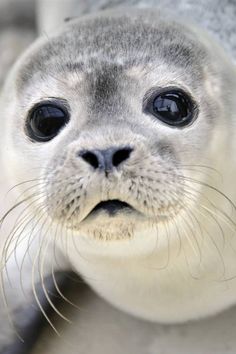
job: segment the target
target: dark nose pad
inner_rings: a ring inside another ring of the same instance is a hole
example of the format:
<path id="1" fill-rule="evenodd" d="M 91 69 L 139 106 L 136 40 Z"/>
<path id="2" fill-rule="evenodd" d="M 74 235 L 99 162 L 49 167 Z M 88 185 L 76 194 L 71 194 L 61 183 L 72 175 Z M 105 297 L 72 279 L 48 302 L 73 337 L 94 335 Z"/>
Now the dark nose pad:
<path id="1" fill-rule="evenodd" d="M 82 159 L 92 166 L 94 169 L 98 169 L 106 171 L 106 172 L 111 170 L 117 167 L 123 162 L 129 158 L 131 153 L 133 149 L 129 147 L 113 147 L 103 150 L 85 150 L 80 152 L 79 155 Z"/>

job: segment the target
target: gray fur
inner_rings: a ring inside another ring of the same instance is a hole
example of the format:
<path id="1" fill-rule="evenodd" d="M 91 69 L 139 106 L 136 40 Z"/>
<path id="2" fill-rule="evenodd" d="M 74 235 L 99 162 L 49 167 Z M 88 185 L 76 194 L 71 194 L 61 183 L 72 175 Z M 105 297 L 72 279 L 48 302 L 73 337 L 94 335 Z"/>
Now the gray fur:
<path id="1" fill-rule="evenodd" d="M 135 160 L 138 156 L 146 156 L 145 168 L 156 176 L 152 178 L 156 191 L 168 189 L 171 195 L 165 200 L 153 198 L 146 194 L 145 186 L 149 183 L 148 173 L 142 172 L 143 183 L 139 186 L 139 182 L 132 177 L 138 167 L 132 168 L 132 159 L 123 170 L 124 176 L 120 182 L 115 184 L 112 179 L 101 183 L 106 185 L 103 192 L 106 196 L 119 195 L 121 185 L 130 201 L 137 203 L 138 196 L 143 209 L 155 209 L 157 213 L 165 207 L 168 211 L 179 207 L 175 197 L 182 194 L 181 185 L 176 167 L 181 160 L 178 151 L 183 150 L 190 140 L 190 133 L 186 130 L 186 141 L 181 139 L 181 133 L 177 133 L 178 149 L 177 150 L 168 134 L 158 140 L 158 132 L 153 129 L 151 117 L 142 112 L 143 99 L 150 95 L 150 77 L 156 72 L 153 88 L 162 87 L 160 69 L 164 64 L 172 84 L 178 86 L 180 81 L 189 90 L 194 99 L 201 108 L 200 113 L 209 118 L 200 120 L 205 127 L 202 132 L 195 135 L 190 155 L 197 157 L 210 135 L 209 126 L 212 120 L 221 120 L 220 115 L 214 116 L 218 106 L 214 100 L 210 100 L 205 89 L 205 71 L 213 79 L 215 70 L 220 67 L 221 61 L 214 59 L 216 47 L 210 48 L 198 38 L 202 36 L 172 20 L 165 21 L 158 11 L 142 10 L 132 10 L 132 15 L 125 15 L 123 10 L 109 11 L 77 19 L 66 25 L 63 31 L 56 34 L 49 40 L 45 39 L 38 49 L 24 60 L 19 71 L 17 83 L 17 96 L 22 105 L 27 104 L 25 97 L 31 102 L 33 88 L 44 84 L 46 77 L 48 82 L 56 80 L 60 85 L 60 96 L 72 103 L 69 97 L 73 95 L 75 101 L 79 98 L 78 106 L 83 106 L 83 116 L 74 112 L 75 108 L 71 107 L 72 121 L 69 130 L 63 141 L 64 148 L 61 152 L 61 144 L 50 161 L 45 176 L 48 198 L 47 203 L 50 214 L 60 220 L 68 214 L 69 221 L 76 227 L 87 209 L 83 209 L 86 198 L 91 198 L 87 185 L 95 186 L 100 177 L 96 173 L 90 177 L 88 167 L 78 159 L 76 151 L 93 148 L 104 148 L 114 141 L 122 146 L 128 139 L 133 145 L 135 151 L 132 155 Z M 168 151 L 168 167 L 173 177 L 172 185 L 165 181 L 166 166 L 164 168 L 165 155 L 159 159 L 160 152 Z M 229 85 L 231 80 L 228 72 L 223 70 L 220 82 L 223 96 L 225 82 Z M 66 76 L 75 73 L 75 86 L 72 93 L 67 84 Z M 137 109 L 133 110 L 124 92 L 129 92 L 130 101 L 137 102 Z M 134 69 L 139 72 L 131 77 L 129 73 Z M 102 138 L 104 126 L 106 126 L 106 137 Z M 14 144 L 22 145 L 16 136 Z M 132 180 L 136 187 L 133 191 L 130 185 Z M 140 135 L 140 125 L 145 127 Z M 79 79 L 81 75 L 83 82 L 82 86 Z M 125 140 L 121 135 L 126 131 Z M 151 166 L 160 166 L 158 170 Z M 186 156 L 185 163 L 190 162 Z M 108 232 L 106 238 L 110 237 Z"/>
<path id="2" fill-rule="evenodd" d="M 99 17 L 91 17 L 76 20 L 69 24 L 63 34 L 50 38 L 50 41 L 46 41 L 41 51 L 37 52 L 26 59 L 21 71 L 17 84 L 18 84 L 20 94 L 24 89 L 24 85 L 27 85 L 29 80 L 32 82 L 32 76 L 39 79 L 46 73 L 50 75 L 56 74 L 58 70 L 82 73 L 92 71 L 96 68 L 103 76 L 108 69 L 108 74 L 119 77 L 122 70 L 127 70 L 133 67 L 140 66 L 143 68 L 150 66 L 155 65 L 155 57 L 159 57 L 169 65 L 174 67 L 178 67 L 182 70 L 188 70 L 194 79 L 200 79 L 202 74 L 202 70 L 206 63 L 210 58 L 208 51 L 198 40 L 197 36 L 193 33 L 186 32 L 185 26 L 180 32 L 180 25 L 173 23 L 167 27 L 157 12 L 147 10 L 139 11 L 132 10 L 132 17 L 117 11 L 108 13 Z M 97 53 L 105 59 L 100 60 L 96 60 Z M 112 68 L 106 68 L 107 63 L 114 63 Z M 90 75 L 91 80 L 100 80 L 96 76 Z M 119 62 L 122 63 L 119 69 Z M 96 33 L 93 32 L 96 27 Z M 73 37 L 70 33 L 74 33 Z"/>
<path id="3" fill-rule="evenodd" d="M 160 213 L 164 210 L 163 217 L 168 217 L 182 208 L 181 201 L 183 189 L 178 171 L 178 163 L 190 163 L 194 157 L 199 163 L 208 143 L 217 131 L 217 127 L 228 122 L 226 128 L 229 136 L 234 123 L 231 110 L 228 111 L 228 89 L 235 87 L 235 79 L 231 72 L 231 64 L 220 48 L 195 29 L 189 28 L 181 24 L 184 17 L 188 18 L 190 2 L 184 1 L 169 14 L 161 13 L 157 10 L 116 10 L 85 16 L 71 22 L 62 30 L 53 35 L 43 36 L 42 42 L 31 48 L 15 69 L 16 77 L 11 86 L 15 94 L 18 119 L 11 124 L 10 140 L 14 142 L 15 149 L 23 161 L 26 153 L 32 167 L 32 176 L 38 168 L 44 171 L 43 177 L 46 184 L 45 206 L 49 215 L 56 221 L 62 221 L 66 215 L 68 228 L 75 230 L 80 227 L 79 222 L 91 206 L 84 207 L 86 199 L 92 198 L 94 185 L 100 191 L 94 201 L 118 195 L 130 200 L 151 215 L 154 211 Z M 163 127 L 155 125 L 153 119 L 144 112 L 144 104 L 151 91 L 159 87 L 163 75 L 163 65 L 171 80 L 171 84 L 182 85 L 189 93 L 200 108 L 200 129 L 193 135 L 190 128 L 185 131 L 175 131 L 175 140 L 169 132 L 160 133 Z M 53 148 L 53 157 L 47 150 L 44 155 L 32 152 L 40 147 L 32 142 L 26 136 L 25 120 L 29 111 L 35 103 L 35 90 L 41 95 L 38 101 L 46 95 L 52 100 L 63 100 L 70 106 L 71 120 L 70 125 L 62 132 L 60 143 Z M 78 152 L 85 148 L 103 148 L 115 143 L 123 145 L 128 141 L 135 147 L 130 159 L 122 168 L 119 176 L 110 176 L 105 182 L 101 175 L 92 174 L 88 167 L 78 159 Z M 207 3 L 209 7 L 204 6 L 204 17 L 200 10 L 203 2 L 193 2 L 191 7 L 192 18 L 215 35 L 218 39 L 224 42 L 227 31 L 232 30 L 234 25 L 231 20 L 231 16 L 224 22 L 227 11 L 235 10 L 231 1 L 227 4 L 212 16 L 212 2 Z M 115 236 L 107 229 L 106 234 L 97 223 L 95 228 L 84 227 L 83 231 L 94 238 L 109 240 Z M 135 223 L 128 227 L 123 223 L 118 238 L 127 237 L 132 238 Z M 96 8 L 76 9 L 85 13 L 124 4 L 110 3 L 99 3 Z M 213 97 L 206 86 L 214 87 L 215 83 L 221 94 L 224 107 Z M 226 46 L 233 56 L 235 49 L 234 34 Z M 59 88 L 58 93 L 49 90 L 53 83 Z M 28 305 L 21 301 L 17 308 L 24 309 Z M 47 155 L 47 164 L 39 157 Z M 165 2 L 165 6 L 173 6 L 172 2 Z M 141 8 L 143 3 L 134 3 Z M 158 6 L 163 6 L 163 2 L 158 2 Z M 73 80 L 67 79 L 73 74 Z M 217 25 L 221 24 L 219 32 Z M 9 124 L 10 118 L 4 124 Z M 148 8 L 151 3 L 146 2 Z"/>
<path id="4" fill-rule="evenodd" d="M 54 10 L 55 12 L 55 2 L 49 2 L 46 0 L 41 0 L 39 3 L 39 7 L 41 15 L 40 20 L 40 29 L 47 32 L 49 28 L 54 29 L 61 25 L 63 21 L 66 17 L 74 18 L 75 16 L 79 16 L 90 13 L 96 13 L 97 11 L 119 7 L 133 6 L 141 8 L 159 8 L 163 11 L 167 10 L 174 18 L 183 22 L 187 22 L 192 21 L 208 31 L 225 49 L 230 54 L 234 61 L 236 60 L 236 25 L 235 21 L 236 15 L 236 2 L 233 0 L 198 0 L 181 0 L 177 1 L 173 0 L 101 0 L 97 1 L 89 0 L 72 0 L 61 2 L 61 12 L 60 10 L 60 6 L 57 5 L 58 16 L 52 19 L 49 14 Z"/>

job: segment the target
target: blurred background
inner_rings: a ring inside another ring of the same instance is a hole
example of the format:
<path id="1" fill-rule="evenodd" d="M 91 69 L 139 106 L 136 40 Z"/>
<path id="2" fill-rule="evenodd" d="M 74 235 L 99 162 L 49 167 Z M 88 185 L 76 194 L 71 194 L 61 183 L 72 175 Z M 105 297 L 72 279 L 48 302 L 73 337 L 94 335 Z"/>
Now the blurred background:
<path id="1" fill-rule="evenodd" d="M 36 36 L 37 29 L 36 28 L 35 1 L 23 0 L 14 1 L 10 0 L 0 0 L 0 88 L 2 85 L 5 77 L 8 71 L 12 64 L 21 52 L 33 41 Z"/>

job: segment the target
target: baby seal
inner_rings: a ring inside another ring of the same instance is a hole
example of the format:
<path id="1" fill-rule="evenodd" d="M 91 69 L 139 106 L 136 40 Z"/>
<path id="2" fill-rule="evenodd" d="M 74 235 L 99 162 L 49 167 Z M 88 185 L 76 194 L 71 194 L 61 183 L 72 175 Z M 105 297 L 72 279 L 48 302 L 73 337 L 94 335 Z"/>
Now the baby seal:
<path id="1" fill-rule="evenodd" d="M 236 189 L 234 185 L 235 168 L 235 113 L 236 75 L 234 66 L 218 45 L 202 31 L 191 25 L 184 25 L 166 17 L 160 11 L 132 9 L 128 16 L 124 10 L 105 11 L 70 21 L 56 34 L 39 39 L 20 59 L 9 76 L 1 100 L 1 147 L 3 167 L 10 185 L 16 185 L 20 196 L 16 208 L 23 204 L 25 208 L 8 238 L 5 258 L 11 260 L 7 272 L 14 273 L 12 248 L 19 251 L 20 263 L 31 247 L 37 255 L 30 268 L 38 268 L 41 276 L 52 271 L 46 264 L 53 260 L 53 271 L 59 267 L 76 271 L 100 295 L 115 306 L 131 314 L 152 321 L 167 323 L 181 322 L 214 314 L 236 303 L 235 212 Z"/>

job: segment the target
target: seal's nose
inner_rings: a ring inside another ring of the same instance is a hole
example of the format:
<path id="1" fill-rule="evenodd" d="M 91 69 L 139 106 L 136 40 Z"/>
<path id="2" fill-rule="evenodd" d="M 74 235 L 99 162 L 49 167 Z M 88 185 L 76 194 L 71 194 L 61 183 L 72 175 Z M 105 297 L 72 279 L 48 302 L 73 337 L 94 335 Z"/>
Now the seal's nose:
<path id="1" fill-rule="evenodd" d="M 80 152 L 79 151 L 79 156 L 90 165 L 95 169 L 99 169 L 108 172 L 119 166 L 120 164 L 129 158 L 131 153 L 133 150 L 131 147 L 127 146 L 125 147 L 111 147 L 107 149 L 101 150 L 84 150 Z"/>

